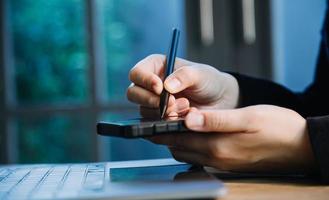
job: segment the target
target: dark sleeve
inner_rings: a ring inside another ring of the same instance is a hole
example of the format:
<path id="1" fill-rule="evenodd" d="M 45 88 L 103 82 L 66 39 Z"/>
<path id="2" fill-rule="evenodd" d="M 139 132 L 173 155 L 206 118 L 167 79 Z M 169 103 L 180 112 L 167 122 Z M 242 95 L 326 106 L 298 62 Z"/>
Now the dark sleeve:
<path id="1" fill-rule="evenodd" d="M 296 111 L 305 117 L 327 115 L 329 114 L 329 97 L 328 93 L 329 89 L 329 66 L 325 44 L 322 41 L 318 59 L 316 71 L 314 79 L 311 85 L 304 91 L 300 93 L 296 93 L 281 85 L 270 81 L 256 78 L 252 78 L 238 73 L 230 73 L 237 79 L 240 89 L 240 107 L 259 104 L 270 104 L 285 107 Z"/>
<path id="2" fill-rule="evenodd" d="M 322 31 L 322 37 L 315 75 L 313 82 L 305 91 L 298 93 L 293 92 L 283 86 L 270 81 L 248 77 L 240 74 L 231 73 L 238 81 L 240 92 L 240 107 L 259 104 L 271 104 L 295 110 L 307 119 L 308 131 L 314 155 L 318 166 L 317 168 L 317 172 L 322 178 L 324 182 L 329 183 L 329 94 L 329 42 L 328 40 L 329 36 L 329 22 L 328 11 L 324 27 Z"/>
<path id="3" fill-rule="evenodd" d="M 328 148 L 329 140 L 329 115 L 325 116 L 319 117 L 313 117 L 307 118 L 307 124 L 309 135 L 310 141 L 313 148 L 313 151 L 315 158 L 318 171 L 318 174 L 320 174 L 322 179 L 324 183 L 329 183 L 329 146 Z"/>

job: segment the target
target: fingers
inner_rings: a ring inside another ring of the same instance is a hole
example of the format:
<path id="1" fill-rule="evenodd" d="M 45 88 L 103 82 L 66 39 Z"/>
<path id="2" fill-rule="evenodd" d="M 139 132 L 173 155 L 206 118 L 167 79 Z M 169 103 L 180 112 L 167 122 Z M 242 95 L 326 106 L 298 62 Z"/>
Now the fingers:
<path id="1" fill-rule="evenodd" d="M 155 112 L 148 108 L 158 108 L 160 100 L 159 96 L 163 89 L 163 83 L 161 77 L 163 77 L 164 71 L 165 60 L 165 56 L 161 55 L 151 55 L 141 61 L 134 66 L 131 70 L 129 74 L 129 78 L 133 83 L 127 90 L 127 98 L 132 102 L 142 105 L 141 114 L 147 116 Z M 189 106 L 189 102 L 186 98 L 182 97 L 183 98 L 178 98 L 175 104 L 171 104 L 169 102 L 167 114 L 172 114 L 180 116 L 187 113 Z M 177 58 L 175 62 L 175 69 L 178 69 L 183 66 L 192 65 L 193 63 L 183 59 Z M 148 109 L 144 109 L 145 106 Z"/>
<path id="2" fill-rule="evenodd" d="M 185 98 L 179 98 L 177 99 L 176 99 L 173 105 L 169 107 L 168 108 L 167 110 L 168 114 L 174 112 L 176 112 L 179 116 L 186 115 L 189 110 L 190 106 L 189 100 Z"/>
<path id="3" fill-rule="evenodd" d="M 133 84 L 130 85 L 127 90 L 127 98 L 131 101 L 140 105 L 141 105 L 141 115 L 143 116 L 154 117 L 158 116 L 158 111 L 156 110 L 159 106 L 160 99 L 159 96 L 163 89 L 163 85 L 161 77 L 163 77 L 164 71 L 165 60 L 165 56 L 161 55 L 151 55 L 141 61 L 134 66 L 130 72 L 129 77 Z M 174 103 L 169 102 L 167 112 L 167 116 L 181 116 L 185 115 L 188 111 L 190 102 L 186 98 L 182 97 L 173 101 Z M 175 69 L 179 69 L 183 66 L 193 65 L 193 63 L 183 59 L 177 58 L 175 62 Z M 179 72 L 178 78 L 182 80 L 180 73 L 187 71 L 183 69 L 183 70 Z M 188 74 L 191 70 L 187 70 Z M 189 83 L 185 86 L 188 87 Z"/>
<path id="4" fill-rule="evenodd" d="M 160 97 L 152 92 L 149 91 L 139 86 L 132 84 L 128 87 L 127 93 L 127 97 L 129 101 L 139 104 L 146 107 L 153 108 L 157 108 L 159 107 Z"/>
<path id="5" fill-rule="evenodd" d="M 142 87 L 159 95 L 161 93 L 163 86 L 161 78 L 160 78 L 163 73 L 165 61 L 165 56 L 161 55 L 151 55 L 137 63 L 130 71 L 129 75 L 129 79 L 134 83 Z"/>
<path id="6" fill-rule="evenodd" d="M 164 73 L 164 69 L 166 57 L 163 55 L 158 54 L 154 54 L 147 57 L 136 64 L 130 71 L 129 75 L 129 79 L 136 85 L 138 85 L 156 94 L 160 95 L 163 88 L 162 77 L 163 79 Z M 175 69 L 176 69 L 184 65 L 188 65 L 192 63 L 190 62 L 180 58 L 176 58 L 175 63 Z"/>
<path id="7" fill-rule="evenodd" d="M 144 70 L 139 69 L 141 68 L 137 68 L 132 70 L 131 71 L 129 77 L 130 80 L 137 85 L 138 85 L 156 94 L 160 95 L 163 88 L 162 80 L 157 76 L 151 72 Z"/>
<path id="8" fill-rule="evenodd" d="M 216 140 L 212 140 L 212 135 L 208 135 L 196 133 L 176 133 L 178 134 L 173 134 L 154 136 L 149 138 L 149 140 L 156 144 L 160 144 L 186 151 L 197 152 L 201 152 L 207 155 L 209 155 L 213 153 L 213 148 L 215 145 Z"/>
<path id="9" fill-rule="evenodd" d="M 199 82 L 198 80 L 200 79 L 200 73 L 197 69 L 190 66 L 189 67 L 183 66 L 175 71 L 165 80 L 164 85 L 167 91 L 173 94 L 175 94 L 182 91 L 183 90 L 192 86 Z"/>
<path id="10" fill-rule="evenodd" d="M 158 108 L 150 108 L 141 106 L 140 109 L 140 114 L 143 118 L 150 119 L 160 119 L 161 116 L 160 111 Z M 165 118 L 172 117 L 177 117 L 182 116 L 180 115 L 176 112 L 170 112 L 169 114 L 168 110 L 165 115 L 167 117 Z"/>
<path id="11" fill-rule="evenodd" d="M 169 99 L 168 106 L 166 113 L 166 116 L 171 117 L 185 116 L 188 113 L 189 109 L 189 102 L 186 98 L 182 98 L 176 99 L 171 95 Z M 141 106 L 140 109 L 140 113 L 142 117 L 149 118 L 159 118 L 160 116 L 159 108 L 152 108 L 144 106 Z"/>
<path id="12" fill-rule="evenodd" d="M 249 122 L 251 121 L 252 113 L 248 113 L 246 109 L 242 108 L 243 109 L 220 110 L 205 110 L 201 111 L 194 109 L 190 111 L 187 115 L 185 119 L 185 123 L 188 128 L 195 131 L 202 132 L 248 132 L 249 126 Z"/>

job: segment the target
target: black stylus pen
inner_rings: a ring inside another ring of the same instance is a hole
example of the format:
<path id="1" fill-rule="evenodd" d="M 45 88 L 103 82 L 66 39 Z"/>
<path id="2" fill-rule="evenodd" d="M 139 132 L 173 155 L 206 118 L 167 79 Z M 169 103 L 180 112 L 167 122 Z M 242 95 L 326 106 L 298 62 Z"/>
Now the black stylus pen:
<path id="1" fill-rule="evenodd" d="M 172 37 L 170 45 L 169 51 L 166 57 L 165 73 L 164 80 L 174 71 L 174 64 L 175 62 L 177 49 L 179 40 L 180 32 L 177 28 L 174 28 L 173 30 Z M 168 105 L 167 106 L 170 94 L 164 88 L 160 96 L 160 113 L 161 119 L 163 119 L 165 115 Z"/>

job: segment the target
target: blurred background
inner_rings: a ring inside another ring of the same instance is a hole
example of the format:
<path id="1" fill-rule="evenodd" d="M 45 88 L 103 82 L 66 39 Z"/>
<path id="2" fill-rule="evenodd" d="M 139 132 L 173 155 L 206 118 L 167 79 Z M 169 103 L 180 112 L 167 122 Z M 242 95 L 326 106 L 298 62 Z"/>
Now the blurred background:
<path id="1" fill-rule="evenodd" d="M 0 7 L 0 163 L 54 163 L 159 158 L 170 157 L 169 152 L 163 147 L 154 145 L 141 139 L 128 140 L 97 136 L 95 128 L 97 121 L 138 117 L 138 108 L 125 99 L 125 90 L 129 84 L 128 73 L 131 67 L 141 59 L 152 53 L 166 54 L 172 27 L 179 27 L 182 32 L 178 53 L 180 57 L 209 64 L 221 70 L 233 71 L 276 81 L 295 91 L 301 91 L 312 81 L 320 38 L 320 31 L 325 10 L 326 0 L 169 0 L 46 0 L 1 0 Z"/>

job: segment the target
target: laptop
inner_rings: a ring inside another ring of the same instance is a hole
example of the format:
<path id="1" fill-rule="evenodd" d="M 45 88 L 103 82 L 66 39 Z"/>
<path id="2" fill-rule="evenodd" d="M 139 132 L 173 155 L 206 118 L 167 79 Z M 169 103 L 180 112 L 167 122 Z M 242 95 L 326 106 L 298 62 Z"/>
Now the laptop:
<path id="1" fill-rule="evenodd" d="M 0 166 L 0 199 L 115 199 L 119 200 L 124 199 L 177 199 L 210 198 L 217 198 L 225 195 L 226 190 L 222 182 L 214 177 L 212 174 L 208 173 L 201 168 L 184 163 L 178 162 L 172 159 L 157 159 L 153 160 L 147 160 L 116 162 L 83 163 L 81 164 L 45 164 L 23 165 L 6 165 Z"/>

